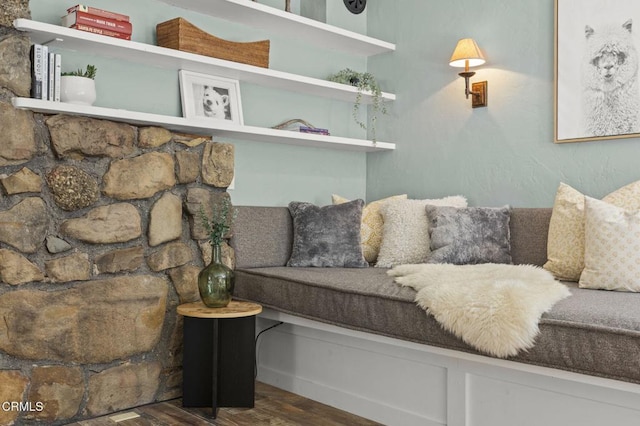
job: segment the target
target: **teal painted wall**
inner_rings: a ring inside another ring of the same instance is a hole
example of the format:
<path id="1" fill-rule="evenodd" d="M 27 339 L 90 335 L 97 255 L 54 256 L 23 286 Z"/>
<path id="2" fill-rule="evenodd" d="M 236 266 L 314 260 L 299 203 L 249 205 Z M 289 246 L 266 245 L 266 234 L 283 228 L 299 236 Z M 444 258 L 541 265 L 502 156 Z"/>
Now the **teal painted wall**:
<path id="1" fill-rule="evenodd" d="M 235 189 L 231 192 L 234 203 L 238 205 L 286 205 L 289 201 L 297 200 L 328 204 L 332 193 L 339 193 L 349 197 L 364 197 L 366 192 L 366 154 L 286 145 L 264 144 L 239 140 L 219 140 L 232 143 L 236 146 L 236 176 Z M 133 41 L 155 44 L 155 24 L 180 16 L 212 34 L 235 41 L 271 40 L 270 68 L 323 79 L 342 68 L 366 69 L 366 59 L 311 47 L 303 43 L 197 13 L 189 12 L 152 0 L 121 1 L 93 0 L 88 5 L 131 15 L 133 24 Z M 98 52 L 93 56 L 57 48 L 63 55 L 63 70 L 72 70 L 90 63 L 98 66 L 97 87 L 98 99 L 94 105 L 177 116 L 181 115 L 178 75 L 176 71 L 144 66 L 103 57 Z M 244 124 L 269 127 L 288 119 L 303 118 L 320 127 L 328 127 L 334 135 L 361 138 L 367 135 L 351 120 L 351 104 L 261 87 L 240 82 Z M 33 20 L 56 24 L 72 2 L 60 0 L 30 0 L 30 7 Z M 327 9 L 326 18 L 331 23 L 348 24 L 341 13 Z M 351 30 L 365 32 L 366 14 L 352 21 Z M 284 8 L 284 0 L 260 0 L 276 7 Z M 294 9 L 301 5 L 294 0 Z"/>
<path id="2" fill-rule="evenodd" d="M 473 205 L 551 206 L 558 184 L 562 181 L 594 197 L 600 197 L 627 183 L 640 179 L 640 140 L 636 138 L 566 144 L 553 144 L 554 102 L 554 0 L 501 1 L 497 0 L 460 0 L 438 1 L 402 0 L 368 2 L 369 35 L 397 43 L 397 52 L 369 59 L 368 70 L 381 78 L 383 88 L 396 94 L 398 99 L 379 125 L 379 139 L 397 142 L 397 148 L 393 153 L 368 154 L 367 177 L 367 199 L 372 200 L 393 194 L 406 192 L 414 198 L 459 194 L 465 194 Z M 488 59 L 471 81 L 489 80 L 489 107 L 473 109 L 464 95 L 464 81 L 456 75 L 459 70 L 449 66 L 448 61 L 458 38 L 474 37 Z"/>
<path id="3" fill-rule="evenodd" d="M 284 205 L 294 199 L 329 204 L 331 192 L 371 200 L 398 193 L 408 193 L 415 198 L 464 193 L 474 205 L 551 206 L 558 183 L 563 181 L 596 198 L 640 178 L 640 141 L 635 138 L 568 144 L 553 144 L 553 63 L 554 5 L 552 0 L 511 2 L 493 0 L 433 2 L 402 0 L 395 2 L 369 2 L 365 16 L 351 16 L 336 2 L 327 2 L 327 22 L 362 32 L 367 28 L 369 35 L 397 43 L 397 51 L 365 60 L 314 47 L 199 14 L 182 11 L 153 0 L 119 3 L 117 9 L 134 17 L 134 40 L 154 44 L 154 24 L 180 15 L 213 34 L 237 40 L 272 39 L 271 68 L 322 78 L 344 67 L 369 70 L 377 76 L 384 90 L 396 93 L 398 100 L 390 105 L 389 114 L 380 119 L 377 138 L 398 143 L 395 152 L 367 154 L 229 140 L 236 145 L 236 188 L 232 193 L 235 204 Z M 70 69 L 90 62 L 99 65 L 97 105 L 180 116 L 178 73 L 69 52 L 64 57 Z M 350 120 L 350 104 L 240 83 L 246 124 L 268 126 L 290 118 L 304 118 L 319 126 L 329 127 L 334 134 L 365 138 L 363 131 Z M 473 110 L 463 94 L 463 80 L 457 76 L 458 70 L 448 66 L 448 59 L 458 38 L 469 36 L 477 40 L 489 62 L 476 70 L 475 81 L 489 80 L 489 107 Z M 55 24 L 69 4 L 60 0 L 31 0 L 33 19 Z M 96 7 L 113 8 L 114 1 L 93 0 Z M 285 1 L 268 0 L 276 8 Z"/>

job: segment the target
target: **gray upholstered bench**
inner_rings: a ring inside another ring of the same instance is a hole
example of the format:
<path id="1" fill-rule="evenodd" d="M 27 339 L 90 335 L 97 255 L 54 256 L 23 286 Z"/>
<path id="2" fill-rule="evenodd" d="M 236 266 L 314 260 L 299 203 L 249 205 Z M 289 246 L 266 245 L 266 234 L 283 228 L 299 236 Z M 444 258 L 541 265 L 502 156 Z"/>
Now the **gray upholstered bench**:
<path id="1" fill-rule="evenodd" d="M 448 332 L 413 302 L 415 291 L 396 285 L 383 268 L 291 268 L 285 266 L 291 252 L 292 224 L 287 207 L 240 207 L 232 244 L 236 251 L 236 297 L 257 302 L 268 308 L 263 315 L 264 319 L 283 320 L 288 326 L 264 338 L 259 364 L 260 378 L 271 383 L 347 409 L 385 423 L 409 424 L 463 424 L 471 418 L 474 424 L 594 424 L 601 420 L 617 425 L 640 424 L 640 294 L 583 289 L 569 282 L 572 296 L 557 303 L 540 321 L 540 333 L 533 348 L 507 360 L 494 359 L 481 354 Z M 513 209 L 511 217 L 511 244 L 514 263 L 541 265 L 546 261 L 546 243 L 551 209 Z M 543 403 L 555 404 L 562 401 L 558 416 L 547 419 L 538 404 Z M 320 373 L 324 368 L 352 378 L 343 384 L 340 378 L 324 379 Z M 424 404 L 408 404 L 417 389 L 422 389 Z M 502 400 L 504 415 L 497 416 L 489 408 Z M 333 357 L 314 356 L 317 350 L 332 352 Z M 411 367 L 419 366 L 414 374 L 405 375 Z M 354 374 L 366 365 L 370 371 Z M 340 352 L 345 361 L 334 358 Z M 491 403 L 481 403 L 490 395 Z M 389 386 L 396 390 L 387 395 Z"/>

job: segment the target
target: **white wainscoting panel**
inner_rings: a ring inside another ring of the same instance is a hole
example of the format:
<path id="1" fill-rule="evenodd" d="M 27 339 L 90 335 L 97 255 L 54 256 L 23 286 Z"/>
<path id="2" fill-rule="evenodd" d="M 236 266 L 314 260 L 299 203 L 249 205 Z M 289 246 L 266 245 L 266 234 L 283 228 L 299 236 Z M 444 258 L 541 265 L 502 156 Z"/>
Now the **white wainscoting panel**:
<path id="1" fill-rule="evenodd" d="M 263 334 L 258 344 L 259 374 L 257 379 L 339 408 L 354 412 L 354 406 L 358 407 L 357 414 L 366 414 L 370 418 L 375 412 L 375 420 L 388 424 L 440 426 L 446 424 L 447 398 L 440 390 L 447 387 L 447 368 L 422 361 L 396 357 L 370 347 L 357 339 L 333 335 L 321 330 L 309 330 L 289 323 Z"/>
<path id="2" fill-rule="evenodd" d="M 593 399 L 573 396 L 558 392 L 505 381 L 479 375 L 470 374 L 468 384 L 468 409 L 470 421 L 468 426 L 566 426 L 577 425 L 627 426 L 640 425 L 640 414 L 637 409 L 630 409 L 606 403 Z"/>

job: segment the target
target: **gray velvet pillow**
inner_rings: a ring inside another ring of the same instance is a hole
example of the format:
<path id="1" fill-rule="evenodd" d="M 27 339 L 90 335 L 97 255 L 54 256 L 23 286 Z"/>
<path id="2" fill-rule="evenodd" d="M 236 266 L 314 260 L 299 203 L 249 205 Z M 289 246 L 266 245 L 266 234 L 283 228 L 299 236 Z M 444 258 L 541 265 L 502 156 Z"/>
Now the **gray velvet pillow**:
<path id="1" fill-rule="evenodd" d="M 341 204 L 318 207 L 311 203 L 299 202 L 291 202 L 288 207 L 293 219 L 293 241 L 292 254 L 286 266 L 299 267 L 368 267 L 368 264 L 364 258 L 361 246 L 361 236 L 360 232 L 362 213 L 364 201 L 360 199 Z"/>
<path id="2" fill-rule="evenodd" d="M 478 207 L 457 208 L 449 207 L 441 207 L 426 205 L 426 211 L 430 227 L 430 243 L 431 253 L 426 263 L 474 264 L 487 263 L 495 263 L 512 264 L 510 249 L 510 206 L 498 208 Z"/>

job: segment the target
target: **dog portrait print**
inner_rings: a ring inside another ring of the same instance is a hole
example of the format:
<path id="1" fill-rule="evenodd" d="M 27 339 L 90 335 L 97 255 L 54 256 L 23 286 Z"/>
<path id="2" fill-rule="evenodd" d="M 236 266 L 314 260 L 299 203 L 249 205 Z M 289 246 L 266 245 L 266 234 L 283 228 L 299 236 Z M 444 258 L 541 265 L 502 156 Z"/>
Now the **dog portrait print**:
<path id="1" fill-rule="evenodd" d="M 582 65 L 582 127 L 585 136 L 605 136 L 635 133 L 639 131 L 640 93 L 638 87 L 638 55 L 632 35 L 632 19 L 623 22 L 599 27 L 587 25 L 584 27 L 585 47 Z"/>
<path id="2" fill-rule="evenodd" d="M 198 125 L 212 128 L 225 127 L 229 125 L 244 125 L 239 81 L 223 77 L 208 75 L 185 70 L 179 70 L 179 78 L 182 113 L 184 118 L 202 121 Z"/>
<path id="3" fill-rule="evenodd" d="M 203 85 L 203 92 L 201 100 L 202 104 L 202 108 L 204 116 L 216 119 L 225 119 L 230 120 L 231 118 L 229 105 L 230 101 L 229 95 L 227 89 L 216 88 L 208 85 Z"/>

